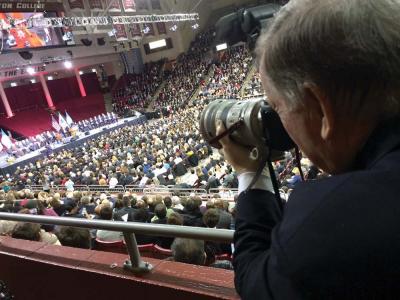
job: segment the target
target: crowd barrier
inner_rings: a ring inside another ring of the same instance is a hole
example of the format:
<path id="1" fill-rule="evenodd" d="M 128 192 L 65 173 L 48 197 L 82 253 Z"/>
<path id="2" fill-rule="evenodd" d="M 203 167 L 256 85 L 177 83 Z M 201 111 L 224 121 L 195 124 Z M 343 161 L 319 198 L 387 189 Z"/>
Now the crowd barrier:
<path id="1" fill-rule="evenodd" d="M 232 188 L 214 188 L 209 190 L 198 188 L 178 188 L 171 186 L 150 186 L 128 185 L 124 186 L 118 185 L 111 189 L 109 186 L 93 185 L 74 185 L 74 191 L 85 191 L 97 193 L 110 193 L 112 194 L 128 192 L 142 194 L 146 195 L 157 194 L 168 196 L 174 196 L 187 197 L 193 195 L 203 198 L 208 198 L 218 194 L 223 198 L 232 198 L 238 194 L 238 189 Z M 29 185 L 24 187 L 34 192 L 44 191 L 44 185 Z M 60 185 L 50 186 L 50 190 L 58 192 L 67 192 L 66 186 Z"/>

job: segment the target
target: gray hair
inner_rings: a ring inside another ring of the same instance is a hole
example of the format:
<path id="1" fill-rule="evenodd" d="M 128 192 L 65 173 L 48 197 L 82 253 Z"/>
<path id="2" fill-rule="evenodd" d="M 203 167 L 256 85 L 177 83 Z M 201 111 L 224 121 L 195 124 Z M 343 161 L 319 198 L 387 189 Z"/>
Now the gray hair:
<path id="1" fill-rule="evenodd" d="M 299 103 L 304 91 L 303 84 L 307 82 L 318 86 L 332 102 L 335 108 L 342 112 L 358 114 L 377 111 L 385 118 L 400 114 L 400 2 L 395 0 L 292 0 L 281 9 L 259 40 L 257 50 L 261 65 L 274 86 L 286 100 L 295 105 Z"/>

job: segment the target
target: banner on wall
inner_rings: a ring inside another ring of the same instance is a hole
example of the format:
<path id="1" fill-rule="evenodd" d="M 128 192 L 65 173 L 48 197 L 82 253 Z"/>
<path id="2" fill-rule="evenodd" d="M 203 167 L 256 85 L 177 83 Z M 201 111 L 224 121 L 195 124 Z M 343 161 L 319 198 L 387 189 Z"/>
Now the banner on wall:
<path id="1" fill-rule="evenodd" d="M 117 12 L 121 11 L 121 8 L 119 0 L 106 0 L 105 3 L 106 3 L 105 8 L 106 9 L 111 12 Z"/>
<path id="2" fill-rule="evenodd" d="M 134 12 L 136 11 L 136 7 L 135 2 L 134 0 L 122 0 L 122 2 L 124 9 L 125 12 Z"/>
<path id="3" fill-rule="evenodd" d="M 132 23 L 128 25 L 128 29 L 132 37 L 142 36 L 142 34 L 140 24 L 136 23 Z"/>
<path id="4" fill-rule="evenodd" d="M 156 23 L 157 29 L 159 34 L 166 34 L 167 32 L 166 28 L 165 23 L 161 22 L 162 23 Z"/>
<path id="5" fill-rule="evenodd" d="M 128 39 L 126 30 L 125 29 L 125 25 L 121 24 L 114 24 L 113 26 L 115 34 L 116 40 L 119 41 L 127 40 Z"/>
<path id="6" fill-rule="evenodd" d="M 102 4 L 102 0 L 89 0 L 89 5 L 91 10 L 102 10 L 103 8 Z"/>
<path id="7" fill-rule="evenodd" d="M 9 1 L 3 1 L 0 1 L 0 11 L 3 12 L 20 12 L 43 11 L 56 11 L 63 10 L 63 6 L 62 3 L 51 2 L 25 1 L 17 1 L 13 2 Z"/>
<path id="8" fill-rule="evenodd" d="M 84 5 L 83 0 L 68 0 L 70 8 L 71 9 L 84 9 Z"/>
<path id="9" fill-rule="evenodd" d="M 28 74 L 26 69 L 24 68 L 17 68 L 13 69 L 4 71 L 0 71 L 0 78 L 3 77 L 8 78 L 21 76 L 26 75 Z M 46 71 L 46 65 L 39 65 L 41 66 L 37 66 L 33 67 L 35 72 L 35 73 L 42 72 Z"/>

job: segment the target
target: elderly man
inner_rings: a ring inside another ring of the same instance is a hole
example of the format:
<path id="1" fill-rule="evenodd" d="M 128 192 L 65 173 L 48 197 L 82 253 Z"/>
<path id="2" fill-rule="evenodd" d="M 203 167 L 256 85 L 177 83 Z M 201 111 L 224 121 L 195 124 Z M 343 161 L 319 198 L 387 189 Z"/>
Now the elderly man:
<path id="1" fill-rule="evenodd" d="M 397 186 L 400 181 L 400 45 L 400 2 L 393 0 L 328 0 L 324 1 L 292 0 L 277 15 L 259 41 L 260 72 L 269 103 L 279 115 L 288 133 L 313 163 L 333 176 L 317 181 L 299 183 L 291 195 L 283 214 L 277 209 L 269 178 L 263 175 L 250 191 L 241 193 L 238 200 L 234 260 L 236 288 L 243 299 L 398 299 L 400 295 L 400 217 L 400 205 Z M 249 152 L 226 137 L 222 142 L 226 158 L 239 174 L 239 190 L 244 190 L 254 175 L 258 163 L 249 159 Z M 219 134 L 224 128 L 219 120 Z"/>

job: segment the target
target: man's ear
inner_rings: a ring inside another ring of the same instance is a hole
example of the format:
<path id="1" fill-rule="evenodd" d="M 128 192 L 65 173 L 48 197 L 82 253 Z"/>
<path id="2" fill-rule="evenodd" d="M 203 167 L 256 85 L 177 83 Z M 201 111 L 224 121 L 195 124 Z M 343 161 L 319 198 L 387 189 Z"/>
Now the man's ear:
<path id="1" fill-rule="evenodd" d="M 305 91 L 305 94 L 309 101 L 310 101 L 316 106 L 314 110 L 318 112 L 321 123 L 321 138 L 324 140 L 329 140 L 333 134 L 334 122 L 334 118 L 333 107 L 326 94 L 316 85 L 312 83 L 305 82 L 303 86 Z"/>

